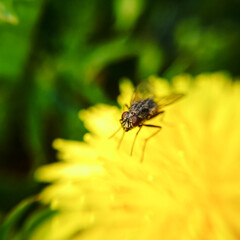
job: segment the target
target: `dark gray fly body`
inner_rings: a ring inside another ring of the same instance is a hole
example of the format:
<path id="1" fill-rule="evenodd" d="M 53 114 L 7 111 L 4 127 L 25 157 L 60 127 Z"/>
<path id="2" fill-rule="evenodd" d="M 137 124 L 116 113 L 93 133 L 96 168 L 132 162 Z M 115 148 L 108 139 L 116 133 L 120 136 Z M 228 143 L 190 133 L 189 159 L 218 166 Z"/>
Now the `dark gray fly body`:
<path id="1" fill-rule="evenodd" d="M 119 142 L 118 146 L 119 148 L 123 139 L 124 133 L 136 127 L 139 127 L 134 139 L 131 150 L 131 156 L 133 151 L 135 142 L 138 134 L 143 126 L 148 127 L 155 128 L 157 129 L 154 133 L 144 140 L 143 151 L 142 150 L 141 162 L 143 161 L 145 148 L 146 148 L 147 141 L 155 135 L 160 131 L 162 127 L 157 125 L 147 124 L 145 122 L 165 112 L 163 108 L 175 102 L 184 96 L 183 94 L 176 94 L 174 93 L 163 97 L 157 98 L 152 97 L 153 95 L 148 94 L 148 95 L 140 93 L 136 90 L 132 99 L 130 103 L 130 106 L 126 105 L 128 109 L 127 111 L 123 112 L 120 120 L 121 126 L 124 131 L 122 136 Z M 120 129 L 118 129 L 111 137 L 115 135 Z M 146 89 L 145 87 L 143 91 L 147 92 Z"/>

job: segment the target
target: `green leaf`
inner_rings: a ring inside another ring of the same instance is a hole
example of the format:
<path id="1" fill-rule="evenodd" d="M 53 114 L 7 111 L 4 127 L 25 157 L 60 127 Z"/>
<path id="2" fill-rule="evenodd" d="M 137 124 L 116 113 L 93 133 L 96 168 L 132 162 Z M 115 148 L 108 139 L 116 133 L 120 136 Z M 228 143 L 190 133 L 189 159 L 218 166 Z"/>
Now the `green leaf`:
<path id="1" fill-rule="evenodd" d="M 58 212 L 50 209 L 48 207 L 44 209 L 39 209 L 39 211 L 33 213 L 25 222 L 22 228 L 18 231 L 16 232 L 16 236 L 14 239 L 14 240 L 31 239 L 31 237 L 36 229 L 43 223 L 47 220 L 49 220 Z"/>
<path id="2" fill-rule="evenodd" d="M 5 240 L 10 239 L 10 237 L 15 227 L 22 216 L 27 213 L 28 210 L 32 207 L 35 202 L 36 204 L 36 197 L 31 197 L 33 198 L 29 198 L 23 201 L 12 210 L 0 227 L 0 238 L 1 240 Z"/>

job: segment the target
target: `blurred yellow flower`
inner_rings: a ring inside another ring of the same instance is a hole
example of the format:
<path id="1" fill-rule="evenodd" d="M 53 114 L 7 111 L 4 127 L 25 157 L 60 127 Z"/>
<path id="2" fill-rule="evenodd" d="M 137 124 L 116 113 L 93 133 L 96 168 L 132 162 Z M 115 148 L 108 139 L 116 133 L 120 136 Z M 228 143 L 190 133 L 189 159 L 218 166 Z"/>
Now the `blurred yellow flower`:
<path id="1" fill-rule="evenodd" d="M 121 131 L 112 139 L 107 138 L 120 126 L 119 120 L 122 112 L 116 107 L 102 104 L 80 112 L 80 116 L 90 133 L 86 134 L 83 142 L 68 141 L 60 139 L 55 140 L 54 147 L 58 150 L 61 161 L 41 168 L 37 171 L 36 175 L 39 180 L 52 183 L 41 193 L 41 198 L 44 203 L 49 204 L 53 210 L 58 210 L 57 214 L 40 226 L 33 234 L 32 238 L 49 240 L 80 239 L 143 240 L 147 239 L 182 240 L 225 240 L 240 239 L 240 143 L 240 82 L 233 82 L 221 73 L 200 75 L 193 79 L 187 75 L 175 77 L 170 85 L 166 80 L 150 77 L 149 80 L 159 96 L 167 94 L 172 91 L 186 93 L 186 97 L 166 108 L 165 118 L 157 117 L 151 120 L 151 124 L 162 125 L 162 130 L 148 142 L 143 163 L 140 163 L 143 142 L 155 129 L 143 127 L 138 136 L 132 157 L 129 153 L 137 128 L 126 133 L 120 148 L 116 148 L 121 137 Z M 129 81 L 124 81 L 121 86 L 121 94 L 118 99 L 120 105 L 129 104 L 133 90 L 133 87 Z"/>

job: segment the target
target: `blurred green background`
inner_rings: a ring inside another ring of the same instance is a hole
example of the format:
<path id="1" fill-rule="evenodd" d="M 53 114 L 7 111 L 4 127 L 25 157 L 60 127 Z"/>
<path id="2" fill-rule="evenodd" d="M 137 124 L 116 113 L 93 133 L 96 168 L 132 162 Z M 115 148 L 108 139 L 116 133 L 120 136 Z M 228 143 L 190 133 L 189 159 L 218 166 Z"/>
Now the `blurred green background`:
<path id="1" fill-rule="evenodd" d="M 169 79 L 175 75 L 186 72 L 195 75 L 202 72 L 225 71 L 237 78 L 240 74 L 239 60 L 240 54 L 239 44 L 240 40 L 240 1 L 236 0 L 189 1 L 128 0 L 67 0 L 5 0 L 0 2 L 0 188 L 0 220 L 11 209 L 23 199 L 36 193 L 41 189 L 41 185 L 35 182 L 33 178 L 34 170 L 41 165 L 56 161 L 56 154 L 52 147 L 52 141 L 56 138 L 81 140 L 86 131 L 78 117 L 78 111 L 100 102 L 114 104 L 118 91 L 119 80 L 123 77 L 130 77 L 135 84 L 150 75 L 158 75 Z"/>

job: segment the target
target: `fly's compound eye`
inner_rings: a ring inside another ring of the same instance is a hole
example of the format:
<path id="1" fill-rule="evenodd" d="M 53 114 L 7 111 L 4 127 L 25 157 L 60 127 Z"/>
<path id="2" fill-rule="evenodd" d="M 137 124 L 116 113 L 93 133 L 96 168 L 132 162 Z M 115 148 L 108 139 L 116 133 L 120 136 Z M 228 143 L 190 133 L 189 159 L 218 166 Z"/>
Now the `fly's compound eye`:
<path id="1" fill-rule="evenodd" d="M 141 118 L 137 117 L 138 116 L 133 116 L 132 119 L 132 124 L 134 127 L 139 125 L 140 121 L 141 123 Z"/>
<path id="2" fill-rule="evenodd" d="M 121 120 L 124 120 L 128 114 L 128 112 L 123 112 L 121 118 Z"/>

